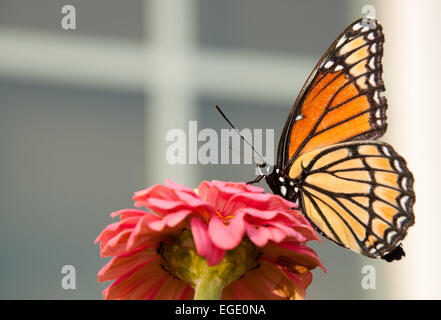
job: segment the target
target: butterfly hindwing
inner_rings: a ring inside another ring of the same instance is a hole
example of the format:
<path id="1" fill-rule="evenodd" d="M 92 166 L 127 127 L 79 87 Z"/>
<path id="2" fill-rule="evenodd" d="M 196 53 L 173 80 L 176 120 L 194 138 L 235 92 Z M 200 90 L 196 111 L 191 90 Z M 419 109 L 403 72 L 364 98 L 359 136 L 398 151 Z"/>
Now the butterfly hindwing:
<path id="1" fill-rule="evenodd" d="M 381 26 L 374 20 L 365 20 L 360 19 L 349 26 L 334 42 L 319 62 L 304 86 L 292 109 L 284 128 L 280 141 L 278 151 L 278 167 L 282 168 L 288 166 L 300 155 L 318 148 L 346 141 L 357 140 L 375 139 L 381 137 L 387 129 L 386 116 L 387 100 L 380 94 L 385 90 L 382 79 L 382 67 L 381 63 L 384 39 Z"/>
<path id="2" fill-rule="evenodd" d="M 370 257 L 383 256 L 396 248 L 401 240 L 406 236 L 407 230 L 415 222 L 412 207 L 415 200 L 415 195 L 413 191 L 413 178 L 411 172 L 407 168 L 405 160 L 395 152 L 391 146 L 385 143 L 370 141 L 361 141 L 338 144 L 309 152 L 299 157 L 290 170 L 289 176 L 297 183 L 302 211 L 309 219 L 325 236 L 339 244 Z"/>

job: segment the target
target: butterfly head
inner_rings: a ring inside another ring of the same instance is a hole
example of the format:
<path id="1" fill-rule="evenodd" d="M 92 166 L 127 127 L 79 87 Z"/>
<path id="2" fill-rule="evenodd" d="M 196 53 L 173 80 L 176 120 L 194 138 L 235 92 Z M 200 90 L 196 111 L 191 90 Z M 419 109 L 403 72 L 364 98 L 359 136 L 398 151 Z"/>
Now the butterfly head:
<path id="1" fill-rule="evenodd" d="M 287 175 L 282 172 L 279 168 L 275 167 L 273 171 L 270 174 L 264 175 L 265 179 L 270 187 L 273 193 L 281 196 L 290 201 L 297 202 L 299 189 L 298 183 L 297 179 L 292 179 Z"/>

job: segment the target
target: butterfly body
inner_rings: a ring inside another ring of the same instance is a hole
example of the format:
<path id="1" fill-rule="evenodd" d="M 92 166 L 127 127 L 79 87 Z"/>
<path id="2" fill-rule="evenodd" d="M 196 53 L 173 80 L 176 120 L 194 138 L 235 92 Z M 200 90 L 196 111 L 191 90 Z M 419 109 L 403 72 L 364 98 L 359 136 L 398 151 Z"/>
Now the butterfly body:
<path id="1" fill-rule="evenodd" d="M 298 204 L 300 209 L 321 234 L 340 245 L 372 258 L 381 257 L 388 261 L 400 259 L 405 253 L 399 245 L 406 235 L 409 227 L 414 224 L 413 206 L 415 199 L 412 174 L 407 167 L 405 160 L 387 143 L 374 141 L 385 133 L 387 127 L 386 118 L 387 99 L 381 95 L 385 90 L 382 78 L 382 58 L 384 38 L 381 26 L 374 20 L 358 20 L 349 26 L 334 42 L 316 66 L 303 87 L 288 117 L 279 142 L 276 165 L 271 173 L 263 176 L 274 193 Z"/>

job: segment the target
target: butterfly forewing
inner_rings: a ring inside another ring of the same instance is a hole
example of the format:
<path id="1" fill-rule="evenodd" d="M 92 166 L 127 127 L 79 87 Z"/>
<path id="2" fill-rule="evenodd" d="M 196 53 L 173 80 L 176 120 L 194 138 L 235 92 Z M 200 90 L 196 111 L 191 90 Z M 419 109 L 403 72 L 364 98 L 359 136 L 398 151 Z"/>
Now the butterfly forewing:
<path id="1" fill-rule="evenodd" d="M 400 241 L 406 236 L 407 230 L 415 222 L 412 208 L 415 198 L 413 190 L 413 178 L 403 158 L 396 153 L 391 146 L 385 143 L 369 141 L 356 142 L 343 143 L 313 151 L 300 156 L 290 170 L 290 177 L 301 179 L 300 183 L 301 205 L 303 212 L 318 229 L 326 236 L 340 245 L 354 250 L 370 257 L 382 256 L 395 249 Z"/>
<path id="2" fill-rule="evenodd" d="M 346 141 L 356 140 L 375 139 L 381 137 L 386 130 L 386 113 L 387 101 L 381 94 L 384 90 L 381 61 L 382 57 L 384 37 L 381 26 L 373 20 L 359 20 L 347 28 L 334 42 L 319 62 L 304 86 L 291 111 L 280 140 L 278 152 L 278 166 L 282 168 L 287 167 L 300 155 L 318 148 Z"/>

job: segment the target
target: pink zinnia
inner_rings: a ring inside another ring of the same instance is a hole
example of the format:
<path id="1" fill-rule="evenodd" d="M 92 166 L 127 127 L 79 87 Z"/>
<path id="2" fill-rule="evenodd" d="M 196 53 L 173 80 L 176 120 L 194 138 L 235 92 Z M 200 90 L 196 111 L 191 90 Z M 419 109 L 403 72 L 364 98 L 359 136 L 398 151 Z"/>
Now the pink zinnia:
<path id="1" fill-rule="evenodd" d="M 303 299 L 312 278 L 311 270 L 318 266 L 324 268 L 314 251 L 305 245 L 307 241 L 320 239 L 310 224 L 300 212 L 294 209 L 296 205 L 276 195 L 263 193 L 263 189 L 243 183 L 213 181 L 200 183 L 198 192 L 167 180 L 166 185 L 156 185 L 134 194 L 135 207 L 146 207 L 153 213 L 136 209 L 126 209 L 112 213 L 112 217 L 119 216 L 120 221 L 107 226 L 97 239 L 100 243 L 102 257 L 115 256 L 98 272 L 98 281 L 116 280 L 103 293 L 105 299 L 194 299 L 200 289 L 201 272 L 217 279 L 221 284 L 219 289 L 223 299 Z"/>

